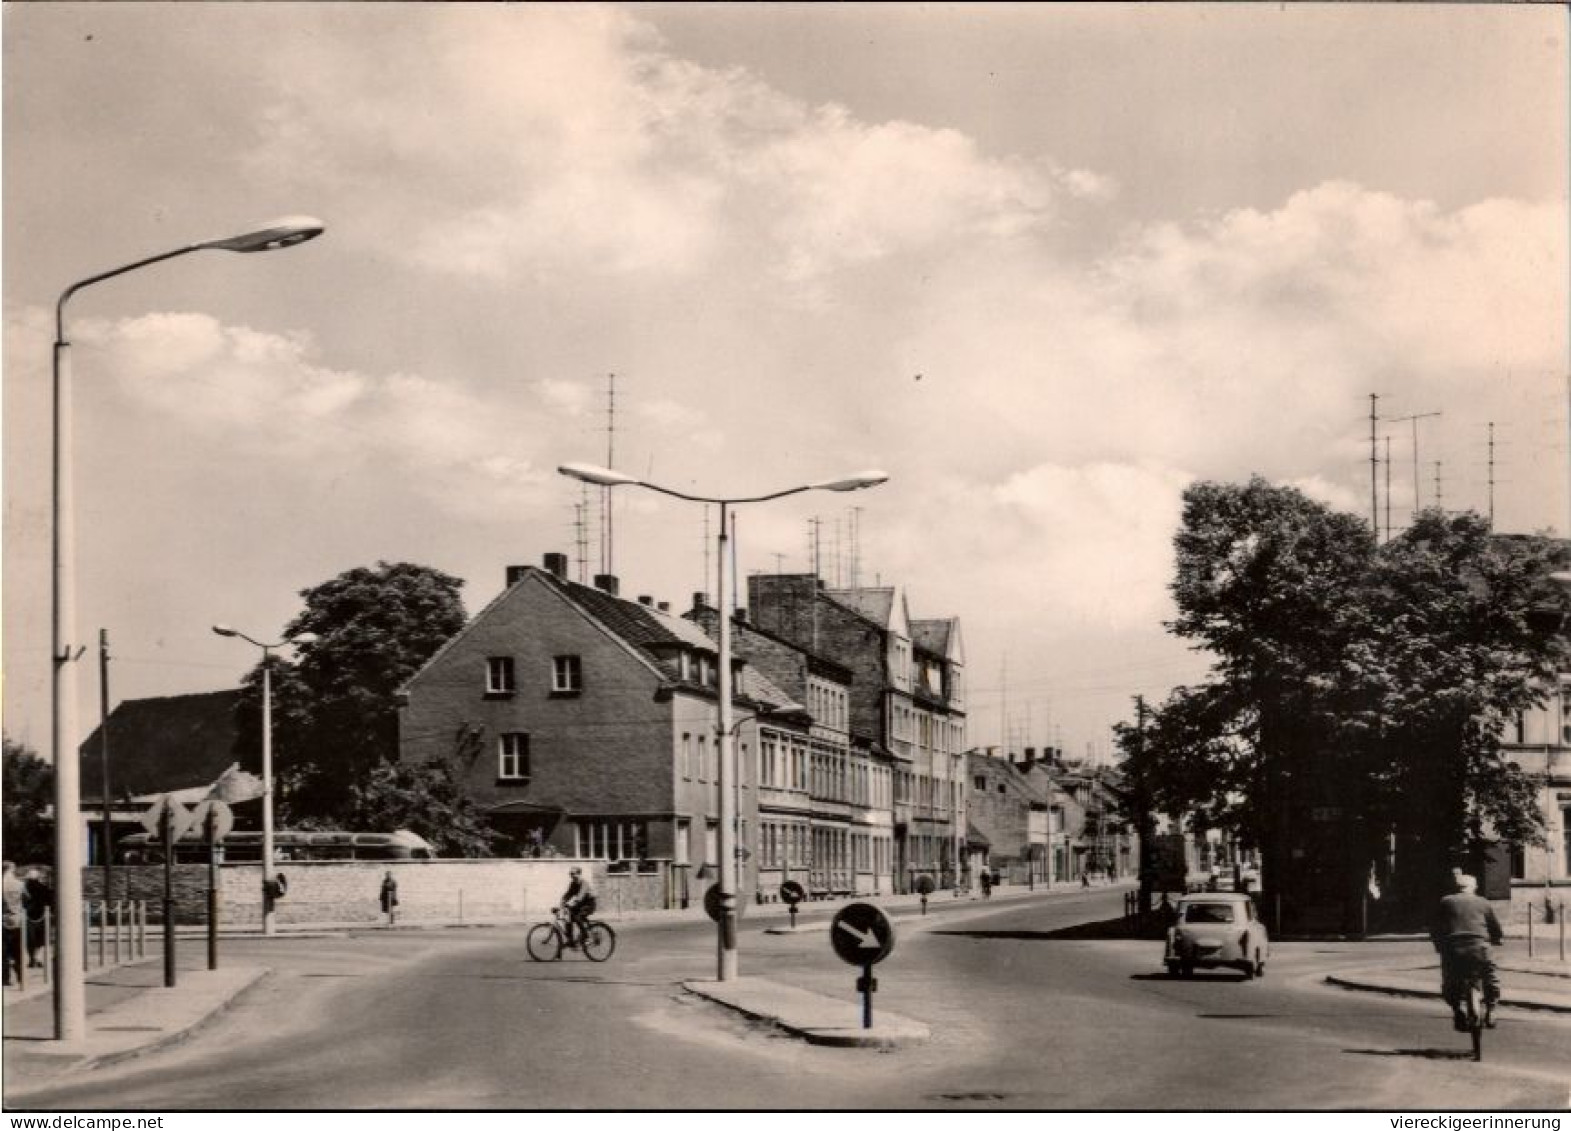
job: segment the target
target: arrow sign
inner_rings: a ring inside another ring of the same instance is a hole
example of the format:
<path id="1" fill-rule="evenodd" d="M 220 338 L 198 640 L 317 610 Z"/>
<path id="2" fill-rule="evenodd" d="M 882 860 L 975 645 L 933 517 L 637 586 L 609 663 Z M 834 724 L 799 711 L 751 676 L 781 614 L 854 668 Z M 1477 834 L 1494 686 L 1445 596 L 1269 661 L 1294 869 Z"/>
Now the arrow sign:
<path id="1" fill-rule="evenodd" d="M 856 966 L 869 966 L 885 959 L 894 949 L 895 935 L 893 925 L 880 909 L 868 903 L 852 903 L 841 909 L 832 920 L 830 936 L 833 949 L 843 961 Z"/>
<path id="2" fill-rule="evenodd" d="M 159 796 L 142 818 L 141 824 L 151 836 L 162 836 L 162 817 L 167 810 L 170 818 L 172 838 L 177 841 L 190 829 L 193 817 L 193 813 L 167 794 Z"/>

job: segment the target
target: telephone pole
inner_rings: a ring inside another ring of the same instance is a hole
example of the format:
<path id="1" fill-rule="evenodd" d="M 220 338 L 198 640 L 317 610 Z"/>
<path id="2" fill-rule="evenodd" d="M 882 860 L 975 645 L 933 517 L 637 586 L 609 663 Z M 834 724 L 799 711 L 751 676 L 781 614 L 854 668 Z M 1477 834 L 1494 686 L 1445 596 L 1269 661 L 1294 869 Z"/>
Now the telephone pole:
<path id="1" fill-rule="evenodd" d="M 1412 422 L 1412 437 L 1413 483 L 1414 499 L 1413 514 L 1414 518 L 1422 508 L 1420 496 L 1419 448 L 1418 421 L 1428 418 L 1437 417 L 1443 414 L 1437 411 L 1387 419 L 1390 423 Z"/>

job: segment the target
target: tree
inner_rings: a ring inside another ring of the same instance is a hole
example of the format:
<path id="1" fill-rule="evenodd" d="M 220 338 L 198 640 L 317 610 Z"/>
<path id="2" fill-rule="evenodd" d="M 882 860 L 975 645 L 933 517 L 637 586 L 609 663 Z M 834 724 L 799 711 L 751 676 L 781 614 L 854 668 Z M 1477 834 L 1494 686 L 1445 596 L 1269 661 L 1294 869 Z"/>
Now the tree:
<path id="1" fill-rule="evenodd" d="M 1315 887 L 1314 900 L 1334 901 L 1352 896 L 1394 830 L 1407 841 L 1403 892 L 1414 904 L 1424 904 L 1443 875 L 1442 861 L 1457 862 L 1488 834 L 1529 842 L 1540 832 L 1532 782 L 1501 756 L 1500 735 L 1506 722 L 1541 699 L 1569 658 L 1564 634 L 1544 628 L 1543 613 L 1557 626 L 1567 600 L 1550 581 L 1555 550 L 1545 539 L 1495 537 L 1477 515 L 1422 514 L 1406 534 L 1377 549 L 1365 523 L 1256 478 L 1245 486 L 1199 483 L 1187 490 L 1173 589 L 1180 615 L 1168 627 L 1213 654 L 1212 677 L 1200 686 L 1177 688 L 1135 737 L 1127 726 L 1121 732 L 1127 771 L 1159 811 L 1188 815 L 1197 827 L 1222 827 L 1263 850 L 1267 886 Z"/>
<path id="2" fill-rule="evenodd" d="M 54 770 L 52 766 L 27 747 L 6 736 L 3 740 L 3 785 L 0 790 L 3 800 L 3 827 L 4 849 L 8 859 L 20 862 L 45 862 L 53 857 L 53 824 L 44 814 L 53 801 Z"/>
<path id="3" fill-rule="evenodd" d="M 373 568 L 359 567 L 301 593 L 305 607 L 286 627 L 287 636 L 313 632 L 318 640 L 298 646 L 294 664 L 275 656 L 273 674 L 275 771 L 280 819 L 301 826 L 347 823 L 356 811 L 355 790 L 380 764 L 398 760 L 398 694 L 401 687 L 465 622 L 460 580 L 427 566 L 380 562 Z M 249 765 L 260 761 L 261 665 L 248 675 L 236 713 L 238 751 Z"/>
<path id="4" fill-rule="evenodd" d="M 1433 899 L 1449 866 L 1470 866 L 1484 843 L 1497 839 L 1523 845 L 1543 843 L 1544 829 L 1535 782 L 1503 756 L 1501 736 L 1522 711 L 1542 705 L 1560 673 L 1571 667 L 1571 643 L 1560 629 L 1568 600 L 1550 576 L 1564 561 L 1564 546 L 1544 537 L 1494 535 L 1483 517 L 1432 510 L 1421 513 L 1404 534 L 1381 548 L 1366 590 L 1371 629 L 1355 660 L 1373 673 L 1375 732 L 1370 736 L 1379 787 L 1375 794 L 1380 818 L 1396 831 L 1407 857 L 1408 890 L 1419 903 Z"/>
<path id="5" fill-rule="evenodd" d="M 491 856 L 497 836 L 487 825 L 479 807 L 465 795 L 449 763 L 437 761 L 422 764 L 382 762 L 351 787 L 351 810 L 346 823 L 354 827 L 383 830 L 405 828 L 429 840 L 441 855 L 472 857 Z"/>

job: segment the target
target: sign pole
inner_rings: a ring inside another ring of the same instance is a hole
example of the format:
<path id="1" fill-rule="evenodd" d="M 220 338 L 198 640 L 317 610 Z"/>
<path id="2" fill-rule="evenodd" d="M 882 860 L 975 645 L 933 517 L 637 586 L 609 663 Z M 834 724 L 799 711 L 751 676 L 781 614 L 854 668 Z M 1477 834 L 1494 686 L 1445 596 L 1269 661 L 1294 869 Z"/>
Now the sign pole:
<path id="1" fill-rule="evenodd" d="M 876 982 L 873 976 L 873 964 L 863 964 L 863 973 L 857 987 L 863 991 L 863 1029 L 869 1029 L 873 1028 L 873 993 L 876 987 Z"/>
<path id="2" fill-rule="evenodd" d="M 172 987 L 176 986 L 176 963 L 173 885 L 173 870 L 175 850 L 175 834 L 172 804 L 165 804 L 160 814 L 164 859 L 163 917 L 164 921 L 164 986 Z"/>
<path id="3" fill-rule="evenodd" d="M 219 894 L 218 889 L 218 811 L 215 805 L 209 805 L 206 814 L 206 837 L 208 845 L 208 898 L 207 902 L 208 936 L 208 970 L 219 969 L 218 941 Z"/>

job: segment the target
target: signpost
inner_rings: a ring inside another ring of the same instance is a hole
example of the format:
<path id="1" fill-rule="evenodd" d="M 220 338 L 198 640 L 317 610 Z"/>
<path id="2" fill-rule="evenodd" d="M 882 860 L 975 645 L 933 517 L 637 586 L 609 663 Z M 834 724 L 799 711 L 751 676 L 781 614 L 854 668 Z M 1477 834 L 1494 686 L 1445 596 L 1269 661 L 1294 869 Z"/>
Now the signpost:
<path id="1" fill-rule="evenodd" d="M 722 921 L 725 913 L 721 895 L 721 885 L 717 883 L 706 889 L 703 902 L 706 912 L 712 920 L 718 923 Z M 737 900 L 735 914 L 738 919 L 742 916 L 746 905 L 744 900 Z"/>
<path id="2" fill-rule="evenodd" d="M 936 887 L 933 878 L 925 874 L 918 877 L 915 882 L 915 886 L 921 898 L 922 915 L 927 914 L 928 897 Z"/>
<path id="3" fill-rule="evenodd" d="M 193 816 L 203 826 L 208 852 L 208 895 L 207 908 L 208 930 L 208 970 L 218 970 L 218 929 L 219 907 L 218 856 L 220 845 L 233 826 L 233 815 L 228 805 L 220 800 L 204 800 L 194 807 Z"/>
<path id="4" fill-rule="evenodd" d="M 194 814 L 168 794 L 162 794 L 155 800 L 143 817 L 141 823 L 150 835 L 158 835 L 162 841 L 164 860 L 164 890 L 162 904 L 164 927 L 164 985 L 173 988 L 176 984 L 176 967 L 173 874 L 176 842 L 191 828 Z"/>
<path id="5" fill-rule="evenodd" d="M 781 884 L 779 891 L 780 898 L 788 905 L 792 930 L 796 930 L 797 905 L 808 897 L 805 889 L 798 881 L 788 880 Z"/>
<path id="6" fill-rule="evenodd" d="M 891 953 L 895 944 L 894 926 L 878 907 L 865 903 L 853 903 L 842 908 L 833 918 L 830 930 L 831 944 L 836 954 L 846 963 L 863 968 L 855 987 L 863 996 L 863 1029 L 872 1028 L 872 995 L 878 987 L 872 968 Z"/>

